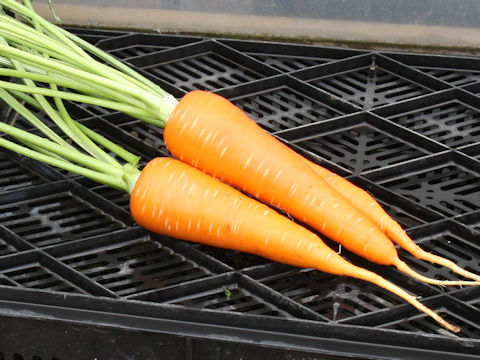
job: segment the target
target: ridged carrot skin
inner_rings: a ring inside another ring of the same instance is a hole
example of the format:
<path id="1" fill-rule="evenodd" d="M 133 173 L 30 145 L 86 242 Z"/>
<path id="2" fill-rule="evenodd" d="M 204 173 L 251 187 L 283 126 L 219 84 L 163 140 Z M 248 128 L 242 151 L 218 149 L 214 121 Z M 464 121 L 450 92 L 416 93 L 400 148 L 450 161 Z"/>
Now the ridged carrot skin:
<path id="1" fill-rule="evenodd" d="M 296 266 L 309 267 L 338 275 L 346 275 L 350 272 L 346 270 L 351 265 L 338 255 L 315 235 L 306 229 L 284 217 L 267 206 L 244 195 L 237 190 L 177 160 L 169 158 L 156 158 L 147 164 L 143 170 L 131 195 L 130 206 L 131 214 L 138 224 L 156 233 L 218 247 L 251 253 L 280 262 Z"/>
<path id="2" fill-rule="evenodd" d="M 164 137 L 166 146 L 175 157 L 285 212 L 306 224 L 360 256 L 381 265 L 394 265 L 400 270 L 422 281 L 439 285 L 475 285 L 475 282 L 445 281 L 427 278 L 415 272 L 404 262 L 400 260 L 394 245 L 384 233 L 346 198 L 333 188 L 303 161 L 299 160 L 299 155 L 272 136 L 267 133 L 240 109 L 224 98 L 213 93 L 202 91 L 192 91 L 182 98 L 172 113 L 165 128 Z"/>
<path id="3" fill-rule="evenodd" d="M 374 273 L 349 263 L 329 247 L 315 234 L 278 213 L 274 210 L 210 176 L 180 161 L 170 158 L 156 158 L 149 162 L 142 171 L 131 194 L 130 205 L 131 214 L 138 224 L 156 233 L 213 246 L 254 254 L 276 261 L 299 267 L 313 268 L 330 274 L 350 276 L 373 283 L 397 295 L 434 319 L 451 332 L 460 332 L 459 328 L 450 324 L 407 292 Z"/>
<path id="4" fill-rule="evenodd" d="M 179 159 L 250 194 L 263 201 L 287 212 L 292 216 L 320 231 L 330 238 L 339 242 L 348 249 L 376 263 L 387 265 L 392 265 L 397 257 L 396 250 L 390 241 L 386 241 L 383 233 L 347 201 L 316 175 L 313 171 L 278 140 L 269 135 L 244 113 L 224 98 L 217 95 L 201 91 L 193 91 L 183 97 L 168 120 L 164 133 L 164 139 L 167 147 L 172 154 Z M 212 108 L 216 111 L 201 110 Z"/>

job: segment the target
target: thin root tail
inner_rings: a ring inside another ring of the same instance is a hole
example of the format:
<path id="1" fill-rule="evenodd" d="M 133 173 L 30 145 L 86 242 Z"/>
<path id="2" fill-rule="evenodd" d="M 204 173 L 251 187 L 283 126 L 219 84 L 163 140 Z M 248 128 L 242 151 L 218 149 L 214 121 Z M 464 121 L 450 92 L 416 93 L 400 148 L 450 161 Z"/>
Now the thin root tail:
<path id="1" fill-rule="evenodd" d="M 406 274 L 422 282 L 434 285 L 443 286 L 476 286 L 480 285 L 480 281 L 451 280 L 440 280 L 426 277 L 416 272 L 408 266 L 404 261 L 398 260 L 394 265 L 397 269 Z"/>
<path id="2" fill-rule="evenodd" d="M 480 275 L 473 273 L 462 268 L 456 264 L 452 261 L 448 259 L 432 254 L 422 250 L 422 255 L 421 259 L 428 261 L 435 264 L 441 265 L 448 268 L 453 272 L 458 274 L 462 276 L 476 281 L 480 286 Z"/>
<path id="3" fill-rule="evenodd" d="M 401 288 L 386 280 L 379 275 L 373 274 L 373 276 L 369 276 L 371 279 L 365 278 L 364 279 L 377 285 L 387 290 L 400 297 L 409 303 L 420 311 L 428 315 L 444 328 L 454 333 L 459 333 L 461 330 L 461 328 L 450 323 L 444 319 L 438 314 L 434 311 L 420 302 L 418 301 L 416 297 L 410 294 Z"/>

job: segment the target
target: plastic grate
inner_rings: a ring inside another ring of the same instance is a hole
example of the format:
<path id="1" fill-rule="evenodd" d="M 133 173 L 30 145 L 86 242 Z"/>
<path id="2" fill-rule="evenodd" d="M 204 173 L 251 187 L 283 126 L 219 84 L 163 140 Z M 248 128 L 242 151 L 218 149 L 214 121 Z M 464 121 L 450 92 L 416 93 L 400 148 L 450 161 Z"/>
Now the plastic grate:
<path id="1" fill-rule="evenodd" d="M 201 40 L 199 37 L 173 36 L 163 36 L 159 34 L 139 33 L 130 33 L 123 36 L 119 36 L 114 38 L 107 38 L 98 42 L 97 46 L 112 55 L 120 59 L 127 60 L 131 58 L 146 55 L 163 50 L 181 46 Z"/>
<path id="2" fill-rule="evenodd" d="M 199 43 L 160 53 L 142 56 L 132 59 L 131 63 L 144 71 L 155 79 L 187 92 L 193 90 L 205 90 L 214 91 L 224 88 L 246 83 L 260 79 L 266 76 L 277 74 L 274 70 L 258 62 L 216 42 L 205 41 Z"/>
<path id="3" fill-rule="evenodd" d="M 451 56 L 447 55 L 443 56 L 424 54 L 394 53 L 386 54 L 400 61 L 433 77 L 437 78 L 454 86 L 462 87 L 480 82 L 480 71 L 478 70 L 479 62 L 478 58 L 466 56 Z"/>
<path id="4" fill-rule="evenodd" d="M 345 58 L 351 57 L 362 53 L 362 51 L 350 49 L 335 48 L 324 47 L 320 48 L 315 46 L 291 44 L 285 43 L 284 44 L 269 42 L 264 42 L 260 43 L 251 41 L 233 40 L 223 39 L 222 43 L 232 47 L 282 72 L 290 72 L 295 71 Z"/>
<path id="5" fill-rule="evenodd" d="M 248 268 L 269 263 L 272 263 L 269 260 L 252 254 L 242 253 L 237 251 L 221 249 L 205 245 L 199 244 L 192 244 L 193 247 L 198 250 L 207 255 L 212 257 L 233 268 L 239 270 Z"/>
<path id="6" fill-rule="evenodd" d="M 352 173 L 358 174 L 363 172 L 381 168 L 420 158 L 430 153 L 444 150 L 446 149 L 417 137 L 417 135 L 398 127 L 393 126 L 382 119 L 366 114 L 353 114 L 353 115 L 314 124 L 310 127 L 305 127 L 298 131 L 294 129 L 278 133 L 282 138 L 286 138 L 300 148 L 338 165 Z"/>
<path id="7" fill-rule="evenodd" d="M 394 307 L 402 303 L 402 301 L 387 291 L 370 284 L 357 280 L 339 276 L 339 277 L 329 275 L 312 270 L 302 271 L 295 270 L 284 274 L 276 274 L 260 280 L 261 282 L 291 299 L 299 303 L 313 311 L 332 321 L 339 321 L 348 318 L 367 313 L 386 309 Z"/>
<path id="8" fill-rule="evenodd" d="M 121 342 L 149 352 L 141 340 L 151 335 L 155 347 L 171 347 L 163 353 L 186 352 L 185 359 L 208 347 L 217 358 L 231 358 L 232 352 L 219 353 L 226 342 L 242 357 L 242 349 L 273 351 L 282 359 L 291 356 L 280 351 L 301 349 L 296 358 L 317 358 L 330 351 L 328 358 L 427 358 L 433 356 L 457 359 L 477 356 L 480 342 L 478 289 L 429 286 L 402 274 L 393 268 L 371 264 L 343 250 L 341 254 L 351 262 L 374 271 L 420 297 L 421 301 L 463 328 L 458 339 L 399 298 L 374 285 L 354 279 L 279 264 L 254 255 L 151 235 L 135 224 L 129 213 L 129 194 L 11 156 L 10 152 L 0 153 L 0 276 L 2 320 L 15 316 L 20 326 L 27 317 L 68 337 L 83 326 L 108 338 L 104 345 L 112 343 L 110 335 L 116 330 L 140 340 Z M 77 30 L 78 34 L 121 59 L 177 97 L 193 89 L 211 90 L 230 99 L 264 128 L 311 159 L 339 173 L 372 194 L 424 249 L 449 258 L 471 271 L 480 273 L 480 192 L 479 77 L 477 62 L 439 56 L 409 57 L 399 54 L 274 43 L 111 31 Z M 66 102 L 73 117 L 142 157 L 141 165 L 156 156 L 167 156 L 162 130 L 111 110 Z M 420 261 L 399 249 L 401 258 L 423 275 L 441 279 L 461 278 L 444 268 Z M 20 358 L 22 354 L 0 338 L 0 358 Z M 37 352 L 33 349 L 27 354 L 47 359 L 76 357 L 54 352 Z M 32 126 L 4 109 L 5 118 L 28 130 Z M 16 325 L 8 329 L 18 341 L 27 340 Z M 159 334 L 170 336 L 173 342 L 159 340 Z M 20 312 L 9 311 L 9 306 L 18 307 Z M 63 331 L 62 324 L 72 326 Z"/>
<path id="9" fill-rule="evenodd" d="M 468 226 L 473 230 L 479 233 L 480 233 L 480 211 L 475 211 L 465 215 L 456 217 L 455 220 L 467 225 Z"/>
<path id="10" fill-rule="evenodd" d="M 112 124 L 116 128 L 108 129 L 100 129 L 100 131 L 106 135 L 113 134 L 113 131 L 116 131 L 115 135 L 117 143 L 121 144 L 132 151 L 133 153 L 143 155 L 143 160 L 147 161 L 152 158 L 158 156 L 164 156 L 169 154 L 167 149 L 163 140 L 163 129 L 159 127 L 134 119 L 124 114 L 117 113 L 103 117 L 106 123 Z M 117 132 L 119 128 L 122 132 Z"/>
<path id="11" fill-rule="evenodd" d="M 113 189 L 107 186 L 95 184 L 93 186 L 89 181 L 88 184 L 89 189 L 98 194 L 109 201 L 123 209 L 129 211 L 130 207 L 129 205 L 130 197 L 127 193 L 119 190 Z"/>
<path id="12" fill-rule="evenodd" d="M 233 102 L 268 131 L 273 132 L 287 129 L 339 116 L 341 113 L 332 107 L 314 100 L 310 97 L 288 87 L 276 88 L 276 89 L 252 96 L 237 98 Z"/>
<path id="13" fill-rule="evenodd" d="M 304 57 L 304 58 L 293 56 L 287 56 L 289 55 L 282 56 L 278 55 L 250 54 L 251 56 L 260 61 L 281 71 L 285 72 L 289 72 L 298 70 L 328 62 L 328 59 L 319 59 Z"/>
<path id="14" fill-rule="evenodd" d="M 261 75 L 252 70 L 239 67 L 231 60 L 213 52 L 199 55 L 194 57 L 160 65 L 159 66 L 147 68 L 148 72 L 166 82 L 174 85 L 186 91 L 197 90 L 206 90 L 213 91 L 218 89 L 252 81 L 259 79 Z"/>
<path id="15" fill-rule="evenodd" d="M 419 69 L 432 76 L 438 78 L 443 81 L 447 82 L 455 86 L 463 86 L 478 82 L 480 82 L 480 71 L 471 71 L 451 69 L 447 69 L 425 68 L 419 67 Z"/>
<path id="16" fill-rule="evenodd" d="M 422 85 L 408 80 L 393 72 L 379 67 L 372 68 L 365 65 L 365 67 L 354 69 L 337 74 L 334 74 L 310 81 L 311 84 L 317 87 L 354 104 L 362 109 L 368 109 L 377 107 L 382 105 L 389 104 L 430 93 L 429 89 Z"/>
<path id="17" fill-rule="evenodd" d="M 17 252 L 17 251 L 14 247 L 4 240 L 5 239 L 0 238 L 0 256 L 2 256 Z"/>
<path id="18" fill-rule="evenodd" d="M 102 211 L 98 208 L 84 200 L 79 196 L 68 191 L 35 197 L 12 204 L 0 206 L 0 224 L 6 227 L 30 243 L 40 247 L 73 240 L 82 237 L 91 236 L 114 231 L 126 227 L 123 223 Z"/>
<path id="19" fill-rule="evenodd" d="M 360 173 L 366 171 L 375 169 L 420 157 L 426 154 L 418 149 L 400 141 L 386 133 L 378 130 L 371 126 L 364 124 L 353 128 L 340 130 L 334 133 L 322 135 L 309 140 L 303 141 L 297 144 L 303 148 L 327 159 L 335 162 L 353 173 Z"/>
<path id="20" fill-rule="evenodd" d="M 478 199 L 480 192 L 480 179 L 478 175 L 468 169 L 458 165 L 452 164 L 447 165 L 439 165 L 435 167 L 417 171 L 409 174 L 407 173 L 398 178 L 380 181 L 381 185 L 422 205 L 446 216 L 453 216 L 466 213 L 480 208 L 480 203 L 474 199 Z M 437 195 L 442 193 L 442 197 Z"/>
<path id="21" fill-rule="evenodd" d="M 272 317 L 283 317 L 287 315 L 272 304 L 267 303 L 261 298 L 252 293 L 237 283 L 226 283 L 218 287 L 201 292 L 197 294 L 192 294 L 170 302 L 173 304 L 190 308 L 215 310 L 225 312 L 237 312 L 252 315 L 260 315 Z"/>
<path id="22" fill-rule="evenodd" d="M 84 293 L 84 291 L 66 278 L 59 274 L 49 266 L 42 256 L 38 257 L 31 253 L 28 255 L 32 255 L 38 259 L 31 259 L 31 256 L 28 256 L 31 261 L 20 261 L 16 258 L 17 264 L 13 264 L 2 269 L 0 269 L 0 275 L 4 277 L 7 286 L 11 286 L 22 287 L 32 289 L 43 289 L 57 292 L 70 293 Z"/>
<path id="23" fill-rule="evenodd" d="M 92 29 L 87 29 L 79 27 L 65 27 L 66 30 L 93 44 L 97 44 L 100 40 L 108 39 L 114 37 L 123 36 L 129 32 L 123 31 L 114 30 Z"/>
<path id="24" fill-rule="evenodd" d="M 355 185 L 367 191 L 383 208 L 386 212 L 406 230 L 437 221 L 443 219 L 438 213 L 422 208 L 420 209 L 410 201 L 403 198 L 382 187 L 372 184 L 363 177 L 351 176 L 346 179 L 350 181 Z"/>
<path id="25" fill-rule="evenodd" d="M 12 271 L 6 272 L 3 274 L 21 286 L 29 288 L 44 289 L 48 289 L 53 291 L 66 292 L 73 292 L 77 290 L 74 287 L 58 277 L 56 274 L 41 266 L 37 265 L 31 265 Z"/>
<path id="26" fill-rule="evenodd" d="M 431 139 L 435 140 L 453 148 L 457 148 L 466 145 L 480 142 L 480 111 L 456 100 L 452 100 L 444 103 L 438 104 L 390 117 L 391 120 L 399 124 L 424 135 Z"/>
<path id="27" fill-rule="evenodd" d="M 101 285 L 106 287 L 119 296 L 127 296 L 145 291 L 179 284 L 207 276 L 209 271 L 197 265 L 158 243 L 147 239 L 127 242 L 127 244 L 116 244 L 107 248 L 97 249 L 83 253 L 79 256 L 69 256 L 61 258 L 62 261 Z"/>
<path id="28" fill-rule="evenodd" d="M 46 179 L 37 173 L 28 168 L 17 163 L 10 158 L 4 153 L 0 153 L 0 193 L 2 193 L 17 190 L 22 188 L 34 186 L 45 182 Z"/>

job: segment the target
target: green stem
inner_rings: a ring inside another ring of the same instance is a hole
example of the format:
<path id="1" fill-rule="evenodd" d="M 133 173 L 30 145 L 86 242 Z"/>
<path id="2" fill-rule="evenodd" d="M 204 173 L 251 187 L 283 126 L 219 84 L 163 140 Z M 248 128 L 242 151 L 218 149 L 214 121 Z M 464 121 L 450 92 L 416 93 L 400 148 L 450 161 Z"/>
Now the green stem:
<path id="1" fill-rule="evenodd" d="M 119 156 L 121 158 L 127 161 L 133 165 L 137 165 L 141 157 L 130 152 L 119 146 L 106 138 L 100 134 L 90 129 L 84 125 L 73 120 L 87 136 L 100 145 Z M 14 91 L 13 90 L 13 94 L 33 107 L 41 109 L 41 108 L 37 101 L 32 97 L 22 92 Z"/>
<path id="2" fill-rule="evenodd" d="M 121 166 L 118 162 L 100 148 L 90 139 L 91 137 L 85 134 L 82 130 L 78 128 L 79 124 L 72 119 L 70 117 L 66 109 L 64 109 L 66 114 L 69 118 L 76 130 L 74 130 L 84 143 L 80 144 L 86 151 L 90 153 L 98 159 L 106 162 L 112 165 L 119 167 Z M 58 136 L 26 108 L 14 98 L 4 89 L 0 89 L 0 95 L 14 110 L 28 119 L 41 131 L 46 135 L 51 133 L 56 136 Z M 42 109 L 41 105 L 33 98 L 21 92 L 19 93 L 14 93 L 29 104 L 39 109 Z M 29 145 L 33 143 L 26 141 Z M 60 141 L 64 141 L 61 137 Z"/>
<path id="3" fill-rule="evenodd" d="M 139 159 L 140 161 L 140 156 L 135 155 L 119 146 L 111 141 L 80 123 L 77 124 L 83 132 L 89 137 L 97 143 L 102 145 L 102 146 L 116 154 L 120 157 L 134 166 L 138 165 Z"/>
<path id="4" fill-rule="evenodd" d="M 97 171 L 117 176 L 122 176 L 122 167 L 112 165 L 79 152 L 78 150 L 67 148 L 42 137 L 33 134 L 10 125 L 0 122 L 0 131 L 1 131 L 23 142 L 35 145 L 65 158 L 88 167 Z"/>
<path id="5" fill-rule="evenodd" d="M 114 73 L 112 69 L 98 62 L 91 58 L 86 58 L 79 55 L 67 48 L 61 43 L 59 43 L 40 32 L 40 30 L 34 31 L 29 27 L 9 17 L 0 15 L 0 34 L 8 39 L 17 43 L 19 48 L 29 48 L 41 53 L 45 53 L 50 56 L 74 67 L 109 79 L 115 81 L 129 85 L 132 84 L 119 73 Z"/>
<path id="6" fill-rule="evenodd" d="M 31 28 L 3 15 L 0 19 L 5 21 L 4 26 L 0 21 L 0 31 L 3 27 L 3 35 L 15 40 L 20 44 L 36 49 L 40 52 L 47 52 L 54 57 L 79 68 L 109 79 L 115 81 L 129 85 L 133 84 L 142 88 L 147 92 L 156 92 L 161 96 L 167 95 L 164 91 L 150 82 L 150 86 L 144 85 L 149 82 L 140 75 L 132 70 L 128 71 L 128 67 L 109 55 L 104 55 L 108 60 L 120 66 L 122 69 L 129 72 L 125 73 L 100 63 L 89 57 L 82 57 L 64 46 L 64 44 L 58 42 L 42 34 L 37 28 L 37 32 L 32 32 Z M 96 54 L 102 53 L 102 51 L 92 46 Z M 37 21 L 33 21 L 35 26 L 39 26 Z M 145 81 L 137 80 L 141 78 Z"/>
<path id="7" fill-rule="evenodd" d="M 47 31 L 55 34 L 55 40 L 54 49 L 61 44 L 81 55 L 80 65 L 85 60 L 90 61 L 94 61 L 91 57 L 87 56 L 83 49 L 87 51 L 111 65 L 114 69 L 102 66 L 101 73 L 105 76 L 115 76 L 118 81 L 120 76 L 127 79 L 129 83 L 134 82 L 136 85 L 141 86 L 147 91 L 152 91 L 161 96 L 169 95 L 167 92 L 151 81 L 138 73 L 128 66 L 112 56 L 108 54 L 86 41 L 60 28 L 55 25 L 45 21 L 35 13 L 30 1 L 27 1 L 28 13 L 32 22 L 36 23 Z M 98 64 L 94 64 L 92 71 L 99 72 Z M 50 42 L 50 38 L 44 37 L 45 42 Z M 115 68 L 120 71 L 112 72 Z M 64 36 L 59 36 L 60 33 Z"/>
<path id="8" fill-rule="evenodd" d="M 35 20 L 39 22 L 41 26 L 48 30 L 53 36 L 77 53 L 82 56 L 88 56 L 81 48 L 77 46 L 71 41 L 51 23 L 44 19 L 40 16 L 33 10 L 28 9 L 26 6 L 20 4 L 14 0 L 1 0 L 0 3 L 4 6 L 8 8 L 19 15 L 25 17 L 31 21 Z"/>
<path id="9" fill-rule="evenodd" d="M 62 127 L 62 123 L 59 119 L 54 116 L 52 107 L 50 105 L 43 96 L 39 95 L 35 95 L 36 99 L 43 109 L 61 129 Z M 41 121 L 37 119 L 33 114 L 30 114 L 25 118 L 29 121 L 40 130 L 45 130 L 45 127 Z M 50 132 L 45 133 L 49 138 L 58 143 L 68 147 L 72 146 L 58 136 L 54 136 L 54 133 L 49 131 Z M 23 66 L 17 61 L 12 59 L 12 64 L 20 71 L 24 71 Z M 23 79 L 26 85 L 31 86 L 35 86 L 34 82 L 29 79 Z M 8 42 L 4 38 L 0 37 L 0 43 L 8 47 Z M 9 101 L 18 109 L 21 105 L 15 102 L 10 97 Z M 24 113 L 30 112 L 26 109 L 22 109 Z M 4 93 L 2 95 L 6 95 L 8 99 L 8 94 Z"/>
<path id="10" fill-rule="evenodd" d="M 4 89 L 0 87 L 0 97 L 13 109 L 22 116 L 34 126 L 37 128 L 49 138 L 53 141 L 66 147 L 72 147 L 67 142 L 41 121 L 27 109 L 14 97 Z"/>
<path id="11" fill-rule="evenodd" d="M 126 104 L 109 100 L 96 98 L 97 97 L 90 96 L 69 92 L 28 86 L 26 85 L 18 84 L 0 80 L 0 87 L 5 89 L 21 91 L 32 94 L 38 94 L 53 97 L 59 97 L 63 99 L 70 100 L 82 103 L 87 103 L 108 108 L 137 116 L 144 117 L 151 117 L 155 118 L 151 112 L 146 109 L 142 109 Z M 164 123 L 159 120 L 158 123 Z"/>
<path id="12" fill-rule="evenodd" d="M 153 82 L 141 75 L 130 67 L 125 64 L 107 53 L 99 49 L 93 45 L 79 37 L 65 30 L 66 29 L 59 28 L 65 35 L 67 37 L 97 57 L 105 61 L 117 69 L 121 71 L 121 73 L 126 74 L 132 78 L 145 85 L 148 89 L 152 89 L 157 93 L 162 96 L 169 95 L 166 91 Z"/>
<path id="13" fill-rule="evenodd" d="M 56 98 L 54 100 L 57 106 L 58 113 L 42 95 L 35 94 L 35 98 L 40 106 L 60 129 L 71 139 L 87 152 L 98 158 L 102 159 L 111 164 L 120 166 L 120 164 L 100 149 L 84 134 L 77 128 L 74 125 L 69 115 L 60 99 Z M 30 79 L 22 78 L 26 85 L 34 87 L 37 85 Z M 18 70 L 20 72 L 24 72 L 23 66 L 16 61 L 12 61 Z M 57 143 L 74 148 L 69 144 L 61 139 L 61 141 L 56 141 Z M 40 120 L 36 120 L 30 123 L 34 125 L 43 124 Z M 50 87 L 54 90 L 56 90 L 56 85 L 50 83 Z M 33 113 L 28 119 L 36 118 Z M 5 39 L 0 38 L 1 42 L 6 43 Z M 44 129 L 44 127 L 36 127 L 40 130 Z M 17 110 L 20 104 L 15 104 Z M 24 113 L 29 110 L 23 109 Z"/>
<path id="14" fill-rule="evenodd" d="M 10 57 L 17 59 L 21 59 L 40 68 L 42 68 L 48 72 L 62 73 L 67 74 L 75 78 L 79 78 L 86 81 L 90 81 L 96 84 L 102 85 L 116 91 L 124 92 L 142 101 L 148 106 L 154 109 L 158 108 L 161 104 L 158 96 L 147 92 L 139 87 L 117 82 L 98 75 L 93 74 L 73 67 L 56 60 L 47 59 L 40 56 L 7 46 L 0 44 L 0 53 L 6 54 Z"/>
<path id="15" fill-rule="evenodd" d="M 9 90 L 9 92 L 13 94 L 20 99 L 35 107 L 39 109 L 41 109 L 41 108 L 33 97 L 30 96 L 21 91 L 15 90 Z M 132 118 L 136 118 L 146 123 L 147 123 L 160 127 L 164 127 L 166 123 L 166 122 L 160 120 L 156 118 L 145 116 L 141 116 L 137 114 L 128 114 L 126 111 L 125 113 L 132 116 Z M 0 87 L 1 89 L 1 84 Z"/>
<path id="16" fill-rule="evenodd" d="M 51 107 L 47 112 L 50 116 L 64 132 L 68 136 L 77 144 L 88 153 L 100 160 L 103 160 L 111 165 L 120 166 L 118 162 L 99 147 L 87 136 L 80 130 L 75 121 L 70 116 L 61 98 L 55 97 L 54 100 L 58 113 Z M 41 33 L 42 30 L 38 23 L 35 19 L 33 22 L 34 27 Z M 56 84 L 50 82 L 50 88 L 53 90 L 58 90 Z M 33 10 L 31 2 L 27 2 L 27 6 Z M 44 58 L 50 56 L 44 53 L 43 53 Z M 32 85 L 34 81 L 29 80 Z"/>
<path id="17" fill-rule="evenodd" d="M 96 171 L 73 164 L 69 162 L 28 148 L 15 143 L 0 136 L 0 146 L 1 146 L 17 153 L 31 158 L 72 172 L 86 177 L 98 182 L 117 189 L 129 192 L 131 191 L 131 185 L 125 181 L 125 174 L 117 175 L 117 176 Z"/>
<path id="18" fill-rule="evenodd" d="M 142 107 L 145 105 L 136 99 L 124 95 L 107 88 L 98 85 L 88 84 L 79 80 L 74 80 L 53 74 L 48 74 L 36 72 L 34 73 L 27 71 L 21 71 L 13 69 L 0 68 L 0 76 L 14 77 L 21 79 L 28 79 L 49 84 L 53 84 L 78 91 L 85 94 L 96 94 L 101 95 L 98 97 L 104 97 L 127 103 L 134 106 Z"/>

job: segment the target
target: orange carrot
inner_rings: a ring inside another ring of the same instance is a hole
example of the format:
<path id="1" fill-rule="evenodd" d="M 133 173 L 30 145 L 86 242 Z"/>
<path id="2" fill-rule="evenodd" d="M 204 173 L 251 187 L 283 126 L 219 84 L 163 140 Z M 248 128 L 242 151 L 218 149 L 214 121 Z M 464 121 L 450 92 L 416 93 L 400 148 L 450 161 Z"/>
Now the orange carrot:
<path id="1" fill-rule="evenodd" d="M 267 133 L 243 112 L 223 97 L 205 91 L 192 91 L 183 97 L 170 116 L 164 131 L 164 139 L 167 147 L 172 154 L 181 160 L 248 193 L 265 202 L 274 206 L 315 229 L 355 253 L 373 262 L 384 265 L 394 265 L 400 270 L 422 281 L 439 285 L 478 285 L 471 281 L 442 281 L 425 277 L 415 272 L 404 262 L 400 260 L 393 244 L 376 225 L 320 177 L 289 148 Z"/>
<path id="2" fill-rule="evenodd" d="M 450 260 L 426 251 L 419 246 L 411 239 L 398 222 L 391 218 L 381 206 L 369 193 L 358 187 L 342 177 L 318 165 L 303 157 L 301 157 L 308 165 L 313 170 L 325 180 L 328 184 L 334 188 L 346 198 L 359 210 L 379 227 L 379 229 L 383 232 L 394 242 L 417 258 L 447 267 L 456 273 L 468 278 L 480 281 L 480 276 L 462 268 Z"/>
<path id="3" fill-rule="evenodd" d="M 132 215 L 138 224 L 156 233 L 218 247 L 255 254 L 280 262 L 295 266 L 313 268 L 332 274 L 349 276 L 373 283 L 399 296 L 452 332 L 460 332 L 459 328 L 447 322 L 432 310 L 422 304 L 413 296 L 375 273 L 351 264 L 326 245 L 318 236 L 261 203 L 243 194 L 232 187 L 217 180 L 186 164 L 172 158 L 156 158 L 148 163 L 141 173 L 131 194 L 130 207 Z"/>

